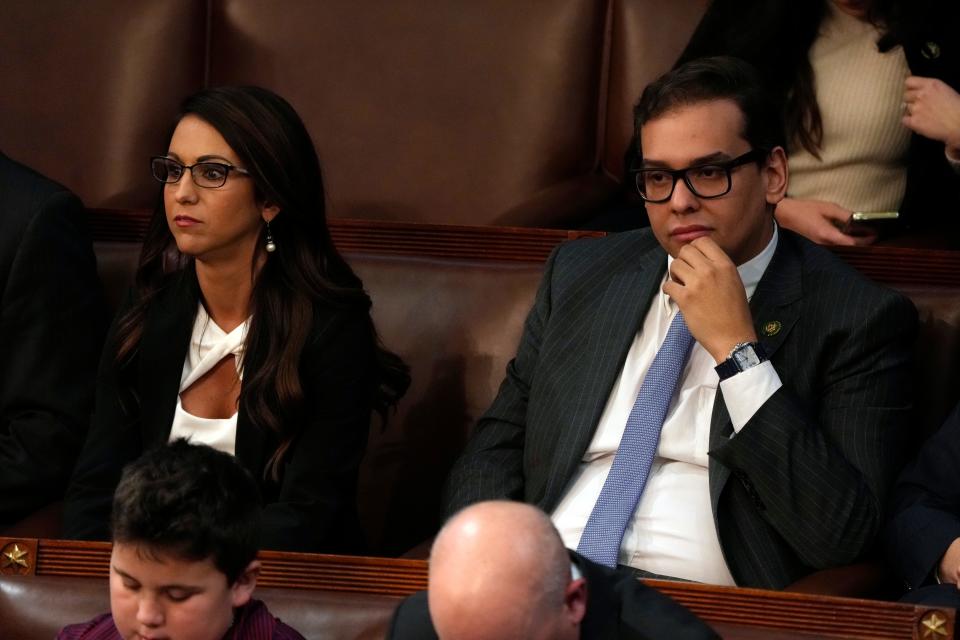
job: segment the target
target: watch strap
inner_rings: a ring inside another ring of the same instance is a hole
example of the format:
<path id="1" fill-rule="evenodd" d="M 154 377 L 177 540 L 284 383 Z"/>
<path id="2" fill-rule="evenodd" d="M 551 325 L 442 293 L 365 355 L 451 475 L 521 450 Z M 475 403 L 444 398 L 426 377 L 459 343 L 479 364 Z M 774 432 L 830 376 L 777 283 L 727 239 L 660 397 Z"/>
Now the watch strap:
<path id="1" fill-rule="evenodd" d="M 762 363 L 768 360 L 767 354 L 759 342 L 752 343 L 741 343 L 735 346 L 726 360 L 717 365 L 715 368 L 721 382 L 745 370 Z M 741 368 L 734 356 L 737 352 L 749 348 L 753 350 L 757 360 L 751 367 Z"/>

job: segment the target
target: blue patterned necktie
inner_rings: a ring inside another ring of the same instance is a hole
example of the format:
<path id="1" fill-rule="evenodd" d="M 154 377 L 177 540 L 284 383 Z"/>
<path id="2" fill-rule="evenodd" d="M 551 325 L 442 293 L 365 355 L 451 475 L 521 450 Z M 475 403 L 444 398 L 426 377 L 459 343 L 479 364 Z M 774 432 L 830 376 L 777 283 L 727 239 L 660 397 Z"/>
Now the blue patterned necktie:
<path id="1" fill-rule="evenodd" d="M 669 328 L 665 339 L 646 375 L 628 419 L 612 466 L 582 534 L 577 550 L 582 555 L 598 563 L 611 567 L 616 567 L 622 538 L 643 491 L 657 449 L 662 426 L 694 341 L 684 321 L 682 314 L 678 312 Z"/>

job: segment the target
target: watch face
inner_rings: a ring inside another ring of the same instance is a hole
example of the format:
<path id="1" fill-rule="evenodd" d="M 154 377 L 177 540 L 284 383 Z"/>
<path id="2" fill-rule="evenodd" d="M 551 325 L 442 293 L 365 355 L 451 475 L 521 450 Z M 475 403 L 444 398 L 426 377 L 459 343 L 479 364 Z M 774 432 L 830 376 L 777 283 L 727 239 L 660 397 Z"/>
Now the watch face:
<path id="1" fill-rule="evenodd" d="M 732 357 L 740 371 L 743 371 L 759 364 L 760 364 L 760 360 L 753 346 L 751 345 L 747 345 L 734 352 Z"/>

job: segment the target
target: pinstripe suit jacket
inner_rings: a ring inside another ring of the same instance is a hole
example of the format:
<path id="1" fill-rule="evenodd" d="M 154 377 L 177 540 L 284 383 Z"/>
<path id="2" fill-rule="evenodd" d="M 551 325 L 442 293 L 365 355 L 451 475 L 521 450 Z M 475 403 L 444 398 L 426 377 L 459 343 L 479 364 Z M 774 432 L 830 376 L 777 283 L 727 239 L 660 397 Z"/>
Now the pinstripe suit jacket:
<path id="1" fill-rule="evenodd" d="M 726 561 L 738 585 L 779 589 L 813 570 L 852 562 L 869 549 L 879 528 L 886 495 L 898 462 L 898 450 L 911 409 L 910 352 L 916 329 L 916 311 L 907 298 L 869 282 L 825 250 L 782 228 L 777 250 L 750 303 L 758 334 L 784 384 L 735 436 L 719 390 L 711 418 L 709 480 L 714 519 Z M 444 504 L 449 513 L 479 500 L 501 498 L 527 501 L 549 512 L 557 506 L 592 437 L 613 385 L 665 271 L 667 256 L 648 229 L 564 244 L 551 256 L 520 344 L 495 401 L 480 421 L 448 481 Z"/>

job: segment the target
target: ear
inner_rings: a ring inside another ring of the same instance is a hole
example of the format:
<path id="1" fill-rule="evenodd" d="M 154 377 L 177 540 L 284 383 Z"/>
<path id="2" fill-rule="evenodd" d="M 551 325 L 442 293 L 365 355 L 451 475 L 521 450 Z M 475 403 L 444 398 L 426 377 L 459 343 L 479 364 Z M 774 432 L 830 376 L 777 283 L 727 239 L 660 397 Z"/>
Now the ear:
<path id="1" fill-rule="evenodd" d="M 259 560 L 253 560 L 243 571 L 231 587 L 231 601 L 234 608 L 243 606 L 249 602 L 255 589 L 261 566 Z"/>
<path id="2" fill-rule="evenodd" d="M 565 590 L 564 597 L 564 610 L 568 620 L 573 625 L 579 625 L 586 613 L 588 596 L 587 592 L 586 581 L 583 577 L 570 581 Z"/>
<path id="3" fill-rule="evenodd" d="M 766 180 L 766 200 L 768 204 L 775 205 L 784 198 L 787 190 L 788 179 L 789 173 L 787 159 L 785 150 L 778 146 L 773 149 L 768 155 L 766 162 L 763 168 L 763 173 Z"/>
<path id="4" fill-rule="evenodd" d="M 261 208 L 261 215 L 264 221 L 268 223 L 272 221 L 280 212 L 280 206 L 270 203 L 264 203 Z"/>

